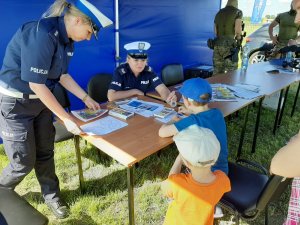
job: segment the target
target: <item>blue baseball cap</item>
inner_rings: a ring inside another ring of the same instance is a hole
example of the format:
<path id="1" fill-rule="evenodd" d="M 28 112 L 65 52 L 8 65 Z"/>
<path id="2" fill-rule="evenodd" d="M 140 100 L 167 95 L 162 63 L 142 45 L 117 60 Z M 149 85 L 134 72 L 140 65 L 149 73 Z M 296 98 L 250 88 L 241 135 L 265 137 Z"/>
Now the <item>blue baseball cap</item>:
<path id="1" fill-rule="evenodd" d="M 74 0 L 73 3 L 75 7 L 91 19 L 91 26 L 96 39 L 98 39 L 97 36 L 97 34 L 100 29 L 100 28 L 104 28 L 113 24 L 113 22 L 102 13 L 93 5 L 89 2 L 85 0 Z"/>
<path id="2" fill-rule="evenodd" d="M 139 59 L 147 59 L 148 55 L 147 50 L 151 47 L 150 43 L 143 41 L 135 41 L 137 42 L 132 42 L 124 45 L 124 48 L 126 49 L 128 56 L 129 54 L 132 58 Z"/>
<path id="3" fill-rule="evenodd" d="M 211 99 L 212 94 L 212 90 L 211 86 L 207 80 L 200 78 L 194 78 L 184 81 L 183 85 L 179 90 L 180 93 L 185 97 L 193 100 L 197 102 L 206 103 L 210 101 Z M 209 94 L 210 96 L 210 98 L 208 100 L 204 100 L 199 97 L 205 94 Z"/>

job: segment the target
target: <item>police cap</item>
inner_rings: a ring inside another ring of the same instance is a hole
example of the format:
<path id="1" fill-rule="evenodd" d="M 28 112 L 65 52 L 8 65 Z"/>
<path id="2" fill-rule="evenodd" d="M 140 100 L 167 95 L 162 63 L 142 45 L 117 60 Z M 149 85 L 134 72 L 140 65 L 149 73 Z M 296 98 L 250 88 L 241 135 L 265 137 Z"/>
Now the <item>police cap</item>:
<path id="1" fill-rule="evenodd" d="M 97 33 L 101 27 L 104 28 L 108 26 L 113 24 L 113 22 L 102 13 L 93 5 L 89 2 L 85 0 L 74 0 L 74 6 L 83 13 L 91 19 L 91 26 L 93 30 L 93 32 L 97 40 Z"/>
<path id="2" fill-rule="evenodd" d="M 150 47 L 151 46 L 150 43 L 142 41 L 135 41 L 137 42 L 132 42 L 124 45 L 124 47 L 127 51 L 127 54 L 133 58 L 138 59 L 147 59 L 148 57 L 147 51 Z"/>

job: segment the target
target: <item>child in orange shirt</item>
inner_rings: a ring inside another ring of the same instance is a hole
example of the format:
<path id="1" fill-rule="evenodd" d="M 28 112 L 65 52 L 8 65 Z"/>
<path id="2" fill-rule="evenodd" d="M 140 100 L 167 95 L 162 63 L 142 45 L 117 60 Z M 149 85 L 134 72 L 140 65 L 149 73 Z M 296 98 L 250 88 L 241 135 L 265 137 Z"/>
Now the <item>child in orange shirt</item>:
<path id="1" fill-rule="evenodd" d="M 164 223 L 164 225 L 213 225 L 214 215 L 214 209 L 224 193 L 230 191 L 231 188 L 229 179 L 225 173 L 219 170 L 212 172 L 211 167 L 217 161 L 220 151 L 220 144 L 213 132 L 209 129 L 200 127 L 196 125 L 192 125 L 178 133 L 173 138 L 176 144 L 180 154 L 178 156 L 170 171 L 168 179 L 162 183 L 162 190 L 165 195 L 172 199 L 168 209 Z M 180 173 L 183 164 L 188 167 L 192 172 L 188 174 Z"/>

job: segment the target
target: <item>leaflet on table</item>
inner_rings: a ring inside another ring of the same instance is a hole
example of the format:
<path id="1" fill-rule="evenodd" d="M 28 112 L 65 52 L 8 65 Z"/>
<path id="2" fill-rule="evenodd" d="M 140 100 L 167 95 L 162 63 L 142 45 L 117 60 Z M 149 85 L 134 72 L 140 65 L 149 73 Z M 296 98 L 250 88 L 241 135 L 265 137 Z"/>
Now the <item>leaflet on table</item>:
<path id="1" fill-rule="evenodd" d="M 155 117 L 164 118 L 170 115 L 171 114 L 173 114 L 175 110 L 172 108 L 164 107 L 162 110 L 156 113 L 154 113 L 154 115 Z"/>
<path id="2" fill-rule="evenodd" d="M 243 83 L 240 83 L 236 84 L 233 86 L 241 88 L 254 92 L 258 92 L 260 91 L 260 87 L 259 85 L 249 84 Z"/>
<path id="3" fill-rule="evenodd" d="M 126 104 L 130 102 L 132 100 L 137 100 L 137 97 L 132 97 L 134 98 L 130 98 L 122 99 L 114 101 L 115 104 L 118 105 Z"/>
<path id="4" fill-rule="evenodd" d="M 133 100 L 126 104 L 120 105 L 119 106 L 119 107 L 124 109 L 138 114 L 145 117 L 150 117 L 154 115 L 154 113 L 156 113 L 160 111 L 164 108 L 163 104 L 154 103 L 140 100 Z"/>
<path id="5" fill-rule="evenodd" d="M 80 109 L 82 110 L 77 110 L 71 111 L 72 114 L 79 119 L 85 122 L 87 122 L 94 119 L 99 117 L 106 113 L 109 110 L 105 109 L 94 110 L 88 109 Z"/>
<path id="6" fill-rule="evenodd" d="M 242 87 L 238 85 L 230 86 L 229 84 L 227 88 L 231 90 L 232 92 L 233 90 L 234 95 L 240 98 L 247 99 L 253 99 L 258 97 L 262 95 L 258 92 L 251 91 Z"/>
<path id="7" fill-rule="evenodd" d="M 81 126 L 81 128 L 86 134 L 93 135 L 104 135 L 112 132 L 122 128 L 128 125 L 127 123 L 115 118 L 111 116 L 107 116 L 105 117 L 87 124 Z"/>
<path id="8" fill-rule="evenodd" d="M 174 109 L 173 113 L 168 115 L 167 117 L 163 118 L 155 117 L 156 120 L 166 124 L 172 121 L 173 117 L 176 116 L 182 119 L 183 118 L 187 117 L 186 115 L 179 113 L 177 113 Z"/>
<path id="9" fill-rule="evenodd" d="M 226 84 L 222 84 L 218 83 L 216 84 L 211 84 L 212 90 L 212 101 L 237 101 L 236 96 L 228 89 Z"/>

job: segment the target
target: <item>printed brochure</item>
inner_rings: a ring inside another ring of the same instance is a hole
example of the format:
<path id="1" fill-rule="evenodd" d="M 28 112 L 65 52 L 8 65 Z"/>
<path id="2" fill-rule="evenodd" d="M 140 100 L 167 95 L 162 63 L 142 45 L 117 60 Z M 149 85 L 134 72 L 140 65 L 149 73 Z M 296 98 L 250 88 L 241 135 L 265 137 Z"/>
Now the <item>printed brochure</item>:
<path id="1" fill-rule="evenodd" d="M 87 122 L 94 119 L 99 117 L 106 113 L 109 110 L 105 109 L 94 110 L 88 109 L 80 109 L 82 110 L 77 110 L 71 111 L 72 114 L 79 119 L 85 122 Z"/>

